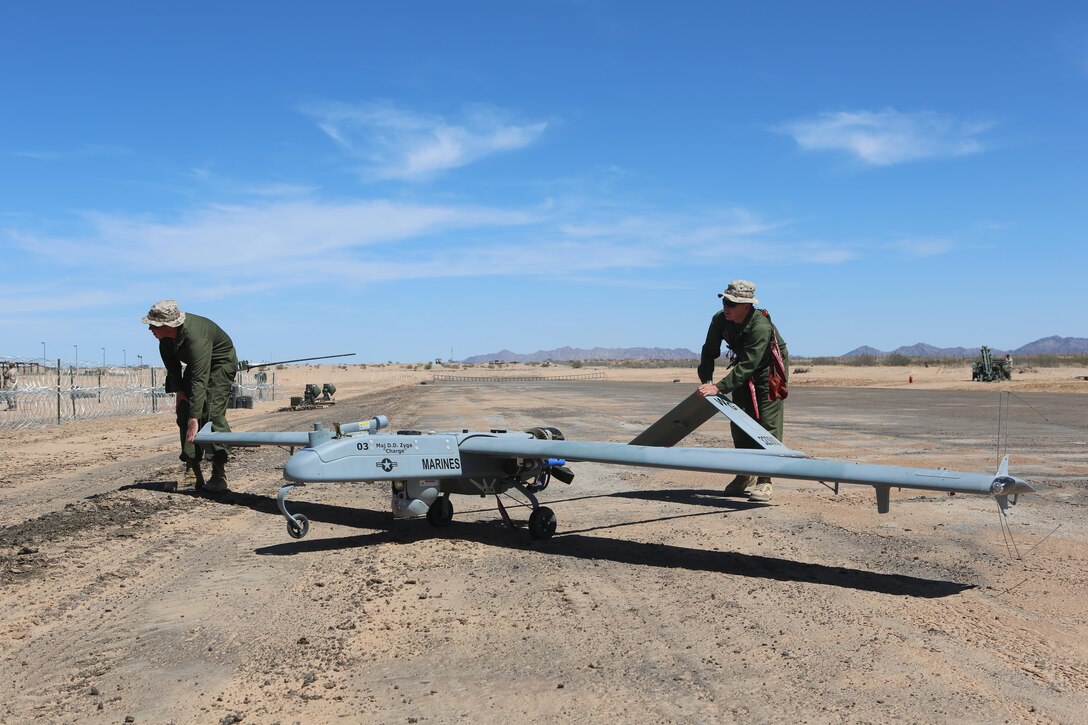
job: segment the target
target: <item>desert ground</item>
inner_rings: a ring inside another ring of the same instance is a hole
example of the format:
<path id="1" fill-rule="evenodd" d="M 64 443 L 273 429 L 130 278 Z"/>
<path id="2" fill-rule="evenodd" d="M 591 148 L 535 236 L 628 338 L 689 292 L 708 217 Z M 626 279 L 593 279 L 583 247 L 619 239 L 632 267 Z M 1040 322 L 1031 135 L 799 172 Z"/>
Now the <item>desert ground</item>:
<path id="1" fill-rule="evenodd" d="M 548 541 L 533 540 L 524 526 L 527 509 L 505 500 L 519 528 L 504 527 L 493 498 L 454 497 L 454 523 L 436 529 L 423 520 L 393 522 L 385 484 L 326 484 L 295 488 L 288 505 L 312 521 L 307 538 L 292 540 L 275 505 L 285 450 L 237 448 L 228 471 L 232 493 L 215 498 L 167 485 L 182 480 L 173 417 L 166 413 L 3 432 L 0 467 L 0 722 L 308 723 L 589 722 L 1084 722 L 1088 708 L 1088 394 L 1085 369 L 1051 368 L 1019 373 L 1008 383 L 970 383 L 968 368 L 850 368 L 831 365 L 792 375 L 785 440 L 812 457 L 992 472 L 1007 442 L 1012 472 L 1042 489 L 1014 506 L 1007 534 L 992 498 L 894 492 L 890 514 L 878 514 L 870 487 L 842 486 L 838 494 L 817 482 L 777 481 L 770 505 L 723 497 L 721 475 L 576 463 L 574 484 L 552 483 L 540 498 L 558 514 L 558 533 Z M 393 429 L 448 430 L 557 426 L 570 439 L 627 442 L 694 389 L 692 369 L 549 368 L 455 371 L 353 366 L 298 366 L 277 372 L 283 398 L 310 382 L 337 384 L 337 405 L 320 411 L 277 412 L 284 398 L 229 413 L 234 430 L 306 430 L 313 424 L 389 415 Z M 683 445 L 728 446 L 728 423 L 711 420 Z M 595 374 L 598 379 L 517 381 L 502 377 Z M 493 378 L 473 381 L 434 381 L 442 373 Z"/>

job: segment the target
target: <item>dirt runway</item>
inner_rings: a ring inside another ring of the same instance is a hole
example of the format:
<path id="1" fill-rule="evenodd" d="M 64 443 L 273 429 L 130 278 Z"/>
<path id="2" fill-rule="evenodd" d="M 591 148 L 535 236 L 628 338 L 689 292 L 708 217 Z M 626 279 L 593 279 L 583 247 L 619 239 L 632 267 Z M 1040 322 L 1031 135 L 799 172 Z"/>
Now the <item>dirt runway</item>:
<path id="1" fill-rule="evenodd" d="M 454 497 L 454 523 L 442 530 L 421 521 L 392 522 L 385 485 L 329 484 L 294 489 L 289 505 L 312 520 L 308 538 L 291 540 L 274 502 L 286 453 L 276 448 L 238 449 L 229 469 L 233 493 L 219 500 L 160 488 L 181 474 L 169 415 L 7 433 L 0 482 L 0 598 L 0 722 L 390 722 L 753 722 L 883 722 L 888 721 L 1083 722 L 1088 706 L 1088 524 L 1088 420 L 1081 395 L 1022 393 L 1007 411 L 996 392 L 798 388 L 787 403 L 786 443 L 813 456 L 924 467 L 993 471 L 1007 442 L 1013 474 L 1046 486 L 1014 507 L 1009 545 L 992 498 L 893 492 L 891 514 L 878 515 L 871 488 L 845 485 L 838 496 L 818 483 L 777 481 L 771 506 L 721 496 L 723 476 L 577 463 L 572 486 L 555 482 L 540 496 L 560 519 L 555 538 L 542 542 L 502 525 L 493 499 Z M 233 424 L 236 430 L 304 430 L 315 420 L 357 420 L 384 412 L 395 429 L 450 430 L 558 426 L 569 439 L 628 441 L 690 392 L 692 385 L 606 381 L 404 385 L 342 401 L 332 410 L 289 413 L 255 412 Z M 728 441 L 727 423 L 714 420 L 683 443 L 711 447 Z"/>

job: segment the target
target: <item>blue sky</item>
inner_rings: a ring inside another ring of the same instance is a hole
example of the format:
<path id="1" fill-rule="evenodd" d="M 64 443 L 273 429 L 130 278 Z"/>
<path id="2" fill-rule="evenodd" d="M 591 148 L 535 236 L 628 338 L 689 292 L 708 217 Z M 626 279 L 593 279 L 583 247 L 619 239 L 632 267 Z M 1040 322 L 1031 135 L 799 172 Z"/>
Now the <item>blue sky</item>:
<path id="1" fill-rule="evenodd" d="M 699 347 L 728 280 L 750 278 L 796 355 L 837 355 L 864 344 L 887 350 L 905 344 L 1017 346 L 1046 335 L 1088 337 L 1084 279 L 1088 263 L 1088 11 L 1082 3 L 632 2 L 517 2 L 279 3 L 6 3 L 0 11 L 0 180 L 0 356 L 55 357 L 130 362 L 156 354 L 154 340 L 138 320 L 155 300 L 168 297 L 220 323 L 233 337 L 241 357 L 263 360 L 356 351 L 361 362 L 408 361 L 560 347 Z"/>

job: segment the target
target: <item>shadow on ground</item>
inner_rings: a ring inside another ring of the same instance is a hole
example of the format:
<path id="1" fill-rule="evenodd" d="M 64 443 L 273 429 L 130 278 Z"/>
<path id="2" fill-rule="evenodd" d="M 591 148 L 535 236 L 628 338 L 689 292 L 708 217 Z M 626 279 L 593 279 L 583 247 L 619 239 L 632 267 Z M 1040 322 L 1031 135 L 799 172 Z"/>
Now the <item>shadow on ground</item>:
<path id="1" fill-rule="evenodd" d="M 384 543 L 410 544 L 417 541 L 438 538 L 473 542 L 505 549 L 533 549 L 544 555 L 564 556 L 607 561 L 632 565 L 677 568 L 736 576 L 825 585 L 892 595 L 931 598 L 952 596 L 973 588 L 970 584 L 795 561 L 784 558 L 719 551 L 587 535 L 583 532 L 568 532 L 547 540 L 533 540 L 523 527 L 513 531 L 498 521 L 455 521 L 447 527 L 435 528 L 422 521 L 393 521 L 389 512 L 301 501 L 291 503 L 291 513 L 304 515 L 312 522 L 376 530 L 371 533 L 343 537 L 295 540 L 256 549 L 258 555 L 287 556 L 369 546 Z M 702 491 L 683 491 L 623 493 L 614 496 L 690 502 L 735 510 L 757 506 L 740 499 L 732 500 Z M 216 498 L 205 497 L 223 505 L 238 506 L 280 518 L 287 537 L 286 526 L 273 498 L 233 492 Z M 720 515 L 720 510 L 665 518 L 682 518 L 691 516 Z M 137 484 L 127 487 L 161 491 L 155 484 Z M 202 496 L 194 492 L 182 490 L 173 495 Z"/>

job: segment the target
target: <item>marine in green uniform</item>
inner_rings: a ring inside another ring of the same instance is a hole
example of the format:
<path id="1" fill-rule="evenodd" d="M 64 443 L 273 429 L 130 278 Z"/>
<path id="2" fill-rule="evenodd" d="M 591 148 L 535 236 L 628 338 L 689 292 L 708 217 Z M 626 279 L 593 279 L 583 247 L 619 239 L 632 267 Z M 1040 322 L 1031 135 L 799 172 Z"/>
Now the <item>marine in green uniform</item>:
<path id="1" fill-rule="evenodd" d="M 13 410 L 17 409 L 17 400 L 15 391 L 18 383 L 18 370 L 15 362 L 9 362 L 3 365 L 3 372 L 0 378 L 0 399 L 4 400 L 6 404 L 6 410 Z"/>
<path id="2" fill-rule="evenodd" d="M 720 393 L 731 394 L 732 401 L 781 441 L 783 436 L 784 399 L 772 400 L 770 381 L 773 363 L 771 340 L 776 339 L 783 363 L 783 370 L 788 378 L 788 353 L 786 343 L 764 310 L 756 309 L 755 284 L 746 280 L 734 280 L 719 296 L 724 306 L 712 318 L 702 350 L 698 374 L 701 384 L 698 389 L 705 397 Z M 736 358 L 726 375 L 715 384 L 713 380 L 715 361 L 720 355 L 723 340 Z M 772 493 L 772 483 L 769 477 L 760 477 L 748 497 L 754 501 L 770 501 Z M 736 425 L 730 424 L 735 448 L 760 448 L 758 444 Z M 725 489 L 726 495 L 742 495 L 753 483 L 751 476 L 737 476 Z"/>
<path id="3" fill-rule="evenodd" d="M 205 484 L 199 464 L 206 452 L 194 441 L 200 427 L 210 421 L 214 432 L 230 432 L 225 412 L 232 385 L 237 371 L 237 357 L 231 338 L 214 322 L 198 315 L 181 312 L 175 300 L 162 300 L 154 305 L 143 319 L 159 342 L 160 354 L 167 372 L 165 392 L 177 394 L 176 411 L 181 440 L 181 460 L 185 461 L 195 475 L 197 486 L 211 492 L 229 491 L 225 476 L 225 466 L 228 456 L 228 448 L 218 444 L 211 445 L 212 476 Z"/>

